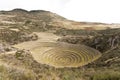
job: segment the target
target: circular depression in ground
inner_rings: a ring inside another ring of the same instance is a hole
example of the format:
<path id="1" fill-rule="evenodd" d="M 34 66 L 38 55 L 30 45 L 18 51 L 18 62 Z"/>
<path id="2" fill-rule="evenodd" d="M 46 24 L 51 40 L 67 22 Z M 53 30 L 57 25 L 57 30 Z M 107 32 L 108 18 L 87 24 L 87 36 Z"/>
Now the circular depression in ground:
<path id="1" fill-rule="evenodd" d="M 92 48 L 88 47 L 84 45 L 78 45 L 65 43 L 49 42 L 42 42 L 38 44 L 40 45 L 36 47 L 31 50 L 35 53 L 33 55 L 34 59 L 40 63 L 45 64 L 56 67 L 57 68 L 72 67 L 79 67 L 87 64 L 94 61 L 94 60 L 98 59 L 101 55 L 102 54 L 98 51 Z"/>

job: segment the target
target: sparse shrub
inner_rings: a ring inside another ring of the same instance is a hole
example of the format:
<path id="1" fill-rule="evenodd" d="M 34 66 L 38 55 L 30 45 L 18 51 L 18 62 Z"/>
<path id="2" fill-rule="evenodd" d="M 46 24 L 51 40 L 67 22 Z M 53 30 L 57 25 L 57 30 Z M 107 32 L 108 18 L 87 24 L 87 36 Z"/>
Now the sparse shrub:
<path id="1" fill-rule="evenodd" d="M 18 50 L 15 54 L 15 56 L 16 58 L 21 60 L 22 58 L 23 60 L 28 58 L 32 58 L 32 57 L 29 51 L 27 50 Z"/>
<path id="2" fill-rule="evenodd" d="M 31 23 L 33 21 L 27 20 L 25 21 L 25 25 L 27 25 Z"/>
<path id="3" fill-rule="evenodd" d="M 114 71 L 111 72 L 107 71 L 109 72 L 98 73 L 94 74 L 91 78 L 91 80 L 120 80 L 120 72 L 112 72 Z"/>
<path id="4" fill-rule="evenodd" d="M 20 50 L 16 52 L 15 55 L 16 58 L 20 59 L 25 56 L 22 54 L 25 52 L 22 50 Z"/>
<path id="5" fill-rule="evenodd" d="M 0 80 L 37 80 L 36 74 L 29 70 L 25 70 L 21 68 L 21 69 L 14 68 L 9 66 L 7 67 L 3 65 L 0 65 Z"/>
<path id="6" fill-rule="evenodd" d="M 55 34 L 64 36 L 69 35 L 75 35 L 73 36 L 78 35 L 93 35 L 91 36 L 99 35 L 95 32 L 97 31 L 91 30 L 93 31 L 81 30 L 82 29 L 79 30 L 67 29 L 62 28 L 62 29 L 57 30 L 55 33 Z"/>

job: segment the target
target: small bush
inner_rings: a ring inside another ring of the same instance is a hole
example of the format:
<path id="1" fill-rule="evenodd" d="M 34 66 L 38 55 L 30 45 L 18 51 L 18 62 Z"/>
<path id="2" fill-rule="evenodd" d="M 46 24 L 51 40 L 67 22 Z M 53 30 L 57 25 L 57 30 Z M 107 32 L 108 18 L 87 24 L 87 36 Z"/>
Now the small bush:
<path id="1" fill-rule="evenodd" d="M 20 50 L 15 53 L 15 57 L 18 58 L 23 57 L 23 55 L 24 51 Z"/>

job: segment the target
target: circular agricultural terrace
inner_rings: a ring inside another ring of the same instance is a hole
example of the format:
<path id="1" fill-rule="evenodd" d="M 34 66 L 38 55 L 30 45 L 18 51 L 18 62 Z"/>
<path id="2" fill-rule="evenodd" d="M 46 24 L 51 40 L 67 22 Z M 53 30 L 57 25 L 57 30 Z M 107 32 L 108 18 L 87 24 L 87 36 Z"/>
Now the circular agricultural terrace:
<path id="1" fill-rule="evenodd" d="M 94 60 L 98 59 L 101 55 L 102 54 L 98 51 L 92 48 L 88 47 L 84 45 L 78 45 L 65 43 L 49 42 L 42 42 L 38 44 L 40 45 L 34 48 L 35 49 L 31 49 L 35 52 L 33 54 L 34 59 L 40 63 L 49 65 L 57 68 L 72 67 L 79 67 L 87 64 L 94 61 Z"/>

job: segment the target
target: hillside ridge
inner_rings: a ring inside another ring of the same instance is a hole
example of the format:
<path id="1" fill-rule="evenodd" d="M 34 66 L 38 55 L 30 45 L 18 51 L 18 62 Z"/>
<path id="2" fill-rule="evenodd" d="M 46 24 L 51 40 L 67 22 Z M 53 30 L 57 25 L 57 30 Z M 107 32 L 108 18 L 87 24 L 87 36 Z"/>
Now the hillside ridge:
<path id="1" fill-rule="evenodd" d="M 5 16 L 4 19 L 5 17 L 8 18 L 2 21 L 6 21 L 10 20 L 8 21 L 12 23 L 14 22 L 18 22 L 25 23 L 25 21 L 29 20 L 31 23 L 31 24 L 40 25 L 44 26 L 44 23 L 46 27 L 47 25 L 47 29 L 51 27 L 57 29 L 55 28 L 60 29 L 60 28 L 71 29 L 78 29 L 93 30 L 103 30 L 111 28 L 120 28 L 120 25 L 118 24 L 109 24 L 105 23 L 93 22 L 80 22 L 69 20 L 55 13 L 49 11 L 43 10 L 30 10 L 30 11 L 22 9 L 17 8 L 12 10 L 6 11 L 0 11 L 0 16 L 1 20 L 3 17 L 1 16 Z M 10 16 L 15 16 L 13 17 L 8 17 Z M 29 26 L 28 24 L 27 26 Z"/>

